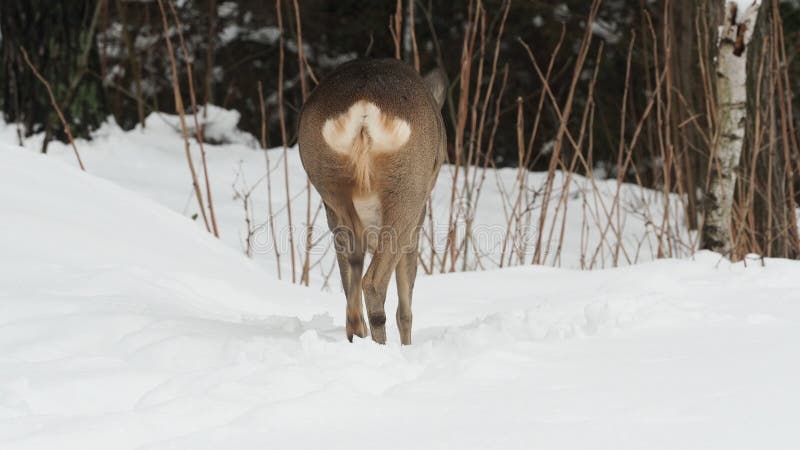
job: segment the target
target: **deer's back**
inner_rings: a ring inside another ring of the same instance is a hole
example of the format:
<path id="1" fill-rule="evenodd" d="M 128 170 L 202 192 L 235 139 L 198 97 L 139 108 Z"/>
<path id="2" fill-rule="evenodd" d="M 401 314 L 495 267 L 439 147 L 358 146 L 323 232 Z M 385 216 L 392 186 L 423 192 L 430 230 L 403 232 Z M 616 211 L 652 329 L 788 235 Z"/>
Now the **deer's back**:
<path id="1" fill-rule="evenodd" d="M 357 100 L 364 100 L 375 104 L 384 113 L 410 121 L 416 116 L 430 116 L 439 115 L 437 105 L 418 74 L 410 66 L 393 59 L 376 60 L 362 59 L 345 63 L 324 79 L 314 91 L 304 106 L 302 114 L 332 116 L 346 112 Z"/>

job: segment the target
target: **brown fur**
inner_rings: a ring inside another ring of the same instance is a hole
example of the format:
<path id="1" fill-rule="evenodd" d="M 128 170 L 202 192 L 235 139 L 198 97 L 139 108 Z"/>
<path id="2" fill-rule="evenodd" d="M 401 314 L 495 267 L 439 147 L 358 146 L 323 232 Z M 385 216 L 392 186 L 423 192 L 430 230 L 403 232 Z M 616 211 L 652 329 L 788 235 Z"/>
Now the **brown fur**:
<path id="1" fill-rule="evenodd" d="M 301 159 L 310 180 L 322 197 L 337 247 L 337 257 L 347 302 L 347 338 L 352 340 L 353 335 L 366 337 L 366 326 L 363 318 L 362 289 L 365 297 L 372 338 L 381 344 L 386 341 L 384 303 L 390 275 L 396 271 L 399 297 L 397 319 L 403 345 L 411 343 L 411 296 L 416 275 L 419 233 L 426 203 L 445 155 L 445 131 L 441 113 L 444 89 L 443 76 L 434 74 L 423 79 L 410 67 L 395 60 L 355 60 L 338 68 L 318 85 L 302 109 L 298 137 Z M 361 221 L 353 203 L 353 197 L 363 198 L 375 194 L 380 210 L 380 230 L 369 229 Z M 373 256 L 366 274 L 362 277 L 364 255 L 369 249 Z"/>

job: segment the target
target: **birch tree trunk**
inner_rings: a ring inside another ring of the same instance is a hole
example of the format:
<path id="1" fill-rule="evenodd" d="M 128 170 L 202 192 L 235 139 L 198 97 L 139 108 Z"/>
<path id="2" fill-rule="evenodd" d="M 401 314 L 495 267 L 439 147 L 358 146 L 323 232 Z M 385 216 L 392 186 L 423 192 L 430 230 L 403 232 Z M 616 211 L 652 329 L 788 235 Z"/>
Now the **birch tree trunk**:
<path id="1" fill-rule="evenodd" d="M 717 96 L 718 132 L 712 152 L 709 188 L 706 197 L 705 218 L 702 231 L 702 248 L 710 250 L 729 256 L 732 249 L 731 224 L 734 192 L 744 140 L 747 114 L 747 48 L 750 43 L 757 20 L 761 0 L 754 0 L 744 11 L 740 11 L 738 2 L 726 2 L 724 19 L 719 32 L 716 82 Z"/>

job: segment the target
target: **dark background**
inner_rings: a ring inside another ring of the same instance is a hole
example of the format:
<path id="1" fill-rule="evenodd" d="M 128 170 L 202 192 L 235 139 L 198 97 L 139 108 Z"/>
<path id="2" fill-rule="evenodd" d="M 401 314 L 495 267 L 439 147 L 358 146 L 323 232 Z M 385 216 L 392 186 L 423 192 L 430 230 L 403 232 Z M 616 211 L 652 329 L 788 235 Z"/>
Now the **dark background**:
<path id="1" fill-rule="evenodd" d="M 3 0 L 0 5 L 3 45 L 0 102 L 6 121 L 21 121 L 29 134 L 43 129 L 51 109 L 43 91 L 31 77 L 16 47 L 23 45 L 46 78 L 50 80 L 76 134 L 84 136 L 110 114 L 126 129 L 138 124 L 135 72 L 140 72 L 145 115 L 153 111 L 174 112 L 169 68 L 158 5 L 154 0 Z M 278 145 L 277 104 L 278 54 L 276 5 L 274 1 L 183 0 L 175 2 L 191 54 L 198 99 L 242 112 L 241 128 L 258 135 L 261 127 L 256 82 L 263 82 L 270 120 L 269 144 Z M 561 100 L 567 94 L 577 51 L 584 33 L 590 2 L 583 0 L 551 1 L 513 0 L 500 48 L 499 71 L 508 66 L 509 77 L 503 100 L 494 159 L 498 165 L 516 165 L 515 98 L 523 97 L 528 114 L 534 115 L 542 86 L 519 39 L 529 44 L 541 65 L 545 66 L 563 31 L 567 34 L 551 80 L 553 92 Z M 625 80 L 625 62 L 631 35 L 637 35 L 632 68 L 636 105 L 645 103 L 646 81 L 643 75 L 653 67 L 651 41 L 645 15 L 649 15 L 661 43 L 665 2 L 661 1 L 606 0 L 599 10 L 600 31 L 596 33 L 585 69 L 588 75 L 595 68 L 598 45 L 605 45 L 594 101 L 597 105 L 596 160 L 616 154 L 621 103 Z M 357 57 L 392 57 L 395 51 L 388 23 L 397 3 L 391 0 L 298 0 L 307 62 L 317 77 L 322 77 L 341 62 Z M 415 28 L 422 71 L 443 66 L 452 82 L 446 117 L 452 128 L 458 96 L 458 79 L 463 36 L 467 25 L 469 1 L 420 0 L 415 3 Z M 282 1 L 285 40 L 285 98 L 290 131 L 302 101 L 298 79 L 295 12 L 291 0 Z M 486 12 L 486 65 L 490 65 L 504 2 L 489 0 L 481 3 Z M 800 10 L 795 3 L 783 2 L 781 8 L 789 55 L 795 55 L 800 21 Z M 690 65 L 679 69 L 689 74 L 697 69 L 694 23 L 690 23 L 687 36 L 672 50 Z M 700 0 L 674 0 L 671 9 L 694 22 Z M 553 137 L 557 118 L 546 106 L 539 148 Z M 204 91 L 211 26 L 216 29 L 213 35 L 213 73 L 210 96 Z M 585 100 L 588 82 L 578 85 L 578 108 Z M 85 69 L 79 59 L 84 51 L 89 55 Z M 673 23 L 677 41 L 681 41 L 679 23 Z M 185 59 L 177 47 L 178 59 Z M 96 25 L 91 27 L 97 9 Z M 183 76 L 184 92 L 188 90 Z"/>

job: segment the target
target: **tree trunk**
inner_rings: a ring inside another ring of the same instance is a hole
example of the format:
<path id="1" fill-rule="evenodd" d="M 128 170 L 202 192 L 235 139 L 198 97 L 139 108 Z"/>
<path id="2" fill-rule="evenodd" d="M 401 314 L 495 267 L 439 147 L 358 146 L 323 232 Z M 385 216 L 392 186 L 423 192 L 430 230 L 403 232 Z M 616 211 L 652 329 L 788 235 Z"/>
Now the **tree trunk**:
<path id="1" fill-rule="evenodd" d="M 796 213 L 795 172 L 793 156 L 799 154 L 790 113 L 792 95 L 783 40 L 778 0 L 765 0 L 761 7 L 750 47 L 750 56 L 748 62 L 748 81 L 747 122 L 742 159 L 742 178 L 738 186 L 738 209 L 742 212 L 734 217 L 734 256 L 741 257 L 748 253 L 757 253 L 767 256 L 797 258 L 800 254 Z"/>
<path id="2" fill-rule="evenodd" d="M 725 17 L 721 25 L 716 68 L 717 112 L 718 133 L 712 150 L 711 161 L 710 183 L 706 198 L 705 219 L 702 231 L 702 248 L 712 250 L 727 256 L 732 256 L 732 238 L 731 233 L 734 192 L 744 140 L 747 114 L 747 73 L 748 49 L 759 12 L 760 0 L 755 0 L 746 11 L 738 11 L 735 3 L 730 2 L 726 4 Z"/>
<path id="3" fill-rule="evenodd" d="M 670 5 L 670 34 L 672 53 L 670 70 L 672 75 L 672 124 L 671 131 L 676 153 L 675 157 L 676 171 L 679 194 L 686 196 L 686 222 L 690 230 L 697 230 L 699 225 L 698 216 L 701 208 L 697 201 L 697 188 L 704 185 L 708 159 L 703 134 L 708 135 L 711 127 L 706 115 L 710 113 L 707 109 L 703 74 L 699 60 L 704 57 L 705 67 L 713 66 L 713 59 L 702 51 L 706 48 L 705 36 L 698 36 L 697 20 L 703 21 L 701 30 L 714 28 L 719 20 L 708 23 L 712 19 L 707 2 L 695 0 L 671 0 Z"/>

